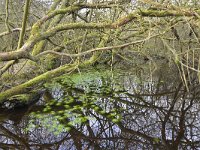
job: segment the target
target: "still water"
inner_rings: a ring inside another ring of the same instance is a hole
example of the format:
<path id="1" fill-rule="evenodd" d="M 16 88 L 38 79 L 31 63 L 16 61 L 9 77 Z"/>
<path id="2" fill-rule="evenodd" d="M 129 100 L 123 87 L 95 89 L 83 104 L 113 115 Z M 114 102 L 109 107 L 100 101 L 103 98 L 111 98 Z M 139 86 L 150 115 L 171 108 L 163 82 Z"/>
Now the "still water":
<path id="1" fill-rule="evenodd" d="M 55 80 L 45 85 L 45 90 L 37 102 L 25 107 L 20 106 L 15 109 L 11 108 L 8 109 L 2 108 L 0 112 L 0 148 L 7 150 L 13 149 L 20 150 L 28 149 L 35 150 L 130 150 L 137 150 L 150 149 L 167 150 L 186 149 L 190 150 L 200 149 L 200 87 L 198 78 L 191 73 L 189 77 L 187 75 L 187 84 L 176 67 L 163 64 L 153 70 L 150 68 L 133 69 L 135 68 L 111 70 L 99 68 L 69 76 L 64 76 Z"/>

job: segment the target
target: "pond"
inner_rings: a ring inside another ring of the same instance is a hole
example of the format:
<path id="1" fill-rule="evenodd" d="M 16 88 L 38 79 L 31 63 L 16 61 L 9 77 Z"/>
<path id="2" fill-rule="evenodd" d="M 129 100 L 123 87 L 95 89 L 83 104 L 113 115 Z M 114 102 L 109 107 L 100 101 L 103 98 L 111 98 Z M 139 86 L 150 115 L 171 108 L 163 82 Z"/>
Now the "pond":
<path id="1" fill-rule="evenodd" d="M 128 150 L 155 149 L 164 149 L 168 150 L 183 149 L 200 149 L 200 87 L 198 78 L 193 74 L 182 76 L 178 70 L 177 66 L 171 66 L 168 64 L 163 63 L 155 68 L 144 66 L 136 69 L 136 66 L 124 69 L 114 68 L 99 68 L 88 70 L 80 70 L 80 72 L 73 75 L 65 75 L 45 84 L 44 89 L 38 101 L 26 107 L 7 108 L 1 108 L 0 119 L 0 149 L 29 149 L 34 150 L 38 149 L 45 150 Z M 184 83 L 184 77 L 188 79 Z"/>

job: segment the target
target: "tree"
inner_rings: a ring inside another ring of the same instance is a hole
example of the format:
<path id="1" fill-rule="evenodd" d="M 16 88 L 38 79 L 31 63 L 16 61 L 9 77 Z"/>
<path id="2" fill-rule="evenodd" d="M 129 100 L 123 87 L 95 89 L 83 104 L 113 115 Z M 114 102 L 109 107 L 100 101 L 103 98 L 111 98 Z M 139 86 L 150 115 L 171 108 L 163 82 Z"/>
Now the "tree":
<path id="1" fill-rule="evenodd" d="M 17 94 L 21 94 L 34 89 L 34 86 L 65 73 L 90 65 L 95 62 L 103 56 L 102 52 L 107 51 L 111 51 L 118 54 L 118 51 L 137 46 L 142 43 L 145 43 L 143 50 L 148 51 L 156 48 L 146 44 L 150 41 L 156 40 L 159 44 L 161 42 L 165 50 L 159 53 L 167 53 L 164 57 L 169 59 L 171 52 L 176 62 L 180 63 L 185 67 L 193 68 L 191 70 L 198 70 L 198 65 L 194 64 L 198 58 L 194 58 L 193 65 L 190 67 L 188 60 L 182 60 L 192 53 L 195 55 L 196 51 L 190 50 L 195 48 L 197 44 L 191 44 L 192 39 L 197 40 L 198 34 L 195 27 L 198 22 L 198 10 L 189 8 L 189 6 L 176 6 L 173 2 L 169 3 L 161 3 L 150 1 L 141 1 L 143 4 L 139 2 L 121 3 L 114 1 L 100 1 L 97 3 L 87 2 L 81 3 L 74 1 L 66 1 L 44 2 L 33 1 L 31 6 L 29 0 L 24 7 L 23 21 L 21 30 L 18 24 L 18 20 L 12 17 L 11 6 L 13 8 L 16 2 L 6 1 L 5 28 L 8 31 L 1 33 L 1 38 L 5 40 L 9 38 L 16 40 L 16 32 L 20 32 L 18 43 L 12 41 L 13 46 L 11 48 L 7 45 L 3 46 L 2 52 L 0 58 L 2 62 L 9 61 L 2 64 L 1 75 L 3 81 L 5 77 L 12 65 L 14 69 L 10 74 L 15 74 L 20 77 L 22 75 L 29 76 L 28 79 L 17 79 L 17 82 L 11 81 L 12 88 L 6 90 L 6 84 L 1 88 L 5 90 L 0 95 L 0 100 L 3 102 L 8 98 Z M 35 5 L 38 3 L 44 4 L 41 9 L 49 9 L 47 13 L 39 12 L 35 15 Z M 185 46 L 189 44 L 189 47 L 181 47 L 180 38 L 190 38 L 190 40 L 182 44 Z M 185 35 L 178 35 L 180 28 L 186 28 Z M 163 39 L 166 34 L 170 38 L 170 31 L 176 39 Z M 29 24 L 28 14 L 33 24 L 30 28 L 27 24 Z M 175 45 L 171 48 L 170 41 L 174 41 Z M 24 61 L 29 61 L 21 68 Z M 147 38 L 140 38 L 137 36 L 147 36 Z M 21 18 L 20 13 L 15 16 Z M 137 53 L 142 53 L 140 48 Z M 183 21 L 188 24 L 183 25 Z M 184 57 L 179 56 L 184 53 Z M 12 13 L 16 13 L 14 9 Z M 145 54 L 150 58 L 149 54 Z M 157 9 L 152 8 L 157 6 Z M 76 15 L 76 20 L 73 19 Z"/>
<path id="2" fill-rule="evenodd" d="M 75 112 L 82 116 L 80 108 L 96 110 L 94 114 L 91 110 L 89 114 L 94 116 L 104 132 L 106 132 L 103 127 L 111 127 L 117 125 L 121 132 L 121 136 L 128 139 L 133 135 L 132 140 L 134 139 L 135 143 L 145 143 L 140 147 L 147 148 L 156 146 L 167 147 L 177 149 L 180 145 L 184 148 L 184 143 L 191 143 L 190 146 L 195 146 L 196 141 L 188 142 L 188 137 L 183 134 L 187 126 L 184 122 L 187 112 L 192 113 L 193 97 L 187 101 L 181 101 L 181 107 L 174 107 L 180 97 L 179 92 L 184 95 L 193 96 L 199 92 L 187 94 L 193 89 L 192 85 L 198 86 L 199 66 L 199 17 L 200 13 L 199 6 L 199 2 L 194 0 L 189 2 L 184 0 L 169 1 L 163 0 L 131 0 L 133 1 L 101 0 L 97 1 L 93 0 L 75 1 L 77 0 L 52 0 L 48 1 L 30 0 L 19 1 L 9 0 L 5 0 L 0 3 L 1 10 L 0 19 L 0 67 L 0 78 L 1 86 L 0 101 L 2 109 L 7 108 L 7 109 L 28 106 L 36 103 L 41 96 L 48 101 L 41 109 L 46 108 L 46 112 L 63 109 L 59 105 L 65 105 L 65 102 L 56 103 L 51 104 L 51 100 L 56 98 L 53 93 L 53 86 L 59 85 L 56 89 L 61 88 L 61 92 L 66 100 L 70 102 L 70 97 L 74 101 L 74 94 L 80 98 L 88 91 L 83 87 L 73 87 L 67 76 L 77 75 L 81 72 L 85 72 L 89 67 L 94 68 L 98 66 L 105 66 L 111 68 L 129 69 L 134 67 L 138 74 L 143 74 L 142 71 L 146 69 L 144 65 L 149 64 L 151 75 L 158 70 L 160 61 L 163 61 L 172 67 L 176 67 L 180 76 L 181 81 L 175 89 L 170 99 L 166 99 L 169 107 L 152 106 L 147 100 L 151 93 L 145 96 L 136 92 L 137 98 L 133 94 L 122 91 L 117 91 L 118 96 L 113 98 L 111 93 L 102 91 L 104 95 L 111 99 L 116 97 L 117 102 L 109 103 L 109 107 L 114 106 L 118 108 L 128 104 L 130 99 L 137 100 L 141 100 L 137 103 L 130 103 L 129 111 L 111 112 L 105 113 L 103 108 L 99 107 L 95 101 L 88 105 L 79 101 L 70 103 L 65 107 L 72 107 L 77 106 L 73 110 L 69 109 L 67 111 Z M 123 121 L 128 122 L 131 116 L 134 116 L 133 109 L 140 114 L 141 106 L 146 113 L 146 116 L 154 112 L 160 119 L 161 125 L 157 127 L 162 131 L 161 133 L 162 137 L 151 135 L 152 124 L 148 119 L 144 118 L 149 126 L 144 126 L 148 131 L 137 131 L 134 129 L 130 129 L 131 124 L 137 126 L 137 122 L 124 125 Z M 98 142 L 90 139 L 95 134 L 91 132 L 89 138 L 76 128 L 71 126 L 70 134 L 74 140 L 76 148 L 80 150 L 83 144 L 81 140 L 73 135 L 74 133 L 98 148 Z M 172 138 L 169 139 L 165 132 L 168 127 L 175 128 Z M 178 122 L 170 122 L 170 116 L 177 112 L 181 114 L 178 118 Z M 70 124 L 70 118 L 60 119 L 60 124 Z M 118 113 L 123 116 L 127 116 L 127 120 L 119 121 L 120 116 L 111 118 Z M 97 91 L 92 91 L 93 96 L 86 99 L 92 100 L 95 96 L 99 95 Z M 89 120 L 84 118 L 84 113 L 82 120 L 84 123 Z M 120 98 L 120 94 L 124 95 L 127 99 Z M 116 133 L 111 129 L 114 138 Z M 89 132 L 92 126 L 87 126 Z M 105 119 L 102 126 L 102 117 Z M 122 147 L 128 143 L 127 140 Z M 18 139 L 14 135 L 14 139 Z"/>

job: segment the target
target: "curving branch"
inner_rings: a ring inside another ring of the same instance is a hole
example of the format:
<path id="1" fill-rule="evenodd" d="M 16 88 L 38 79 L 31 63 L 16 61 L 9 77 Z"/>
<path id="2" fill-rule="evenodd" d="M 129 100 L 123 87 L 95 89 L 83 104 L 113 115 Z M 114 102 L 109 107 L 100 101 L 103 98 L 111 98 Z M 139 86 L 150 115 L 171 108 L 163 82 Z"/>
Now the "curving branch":
<path id="1" fill-rule="evenodd" d="M 27 54 L 32 51 L 32 47 L 39 42 L 55 35 L 59 32 L 67 30 L 78 29 L 116 29 L 131 22 L 132 21 L 138 18 L 138 16 L 158 17 L 179 16 L 192 16 L 196 17 L 195 13 L 191 10 L 192 11 L 185 11 L 181 12 L 176 10 L 165 10 L 161 11 L 155 10 L 138 10 L 140 11 L 135 11 L 126 16 L 121 18 L 113 23 L 80 23 L 82 22 L 76 23 L 72 23 L 60 24 L 54 27 L 49 29 L 45 32 L 42 33 L 38 32 L 36 34 L 32 34 L 30 38 L 27 41 L 17 52 L 1 53 L 0 56 L 3 59 L 1 60 L 18 59 L 26 58 L 30 59 L 31 57 Z M 25 92 L 27 88 L 37 84 L 40 82 L 44 82 L 51 78 L 58 76 L 69 71 L 73 70 L 77 67 L 77 63 L 72 65 L 65 65 L 36 77 L 34 79 L 30 80 L 25 83 L 3 92 L 0 95 L 0 101 L 1 103 L 4 99 L 14 95 L 17 94 Z M 136 41 L 122 45 L 115 46 L 109 47 L 104 47 L 104 45 L 102 45 L 95 49 L 92 49 L 88 51 L 82 53 L 76 54 L 74 54 L 75 57 L 89 53 L 98 51 L 109 50 L 115 48 L 122 48 L 135 43 L 145 41 L 143 40 L 141 41 Z M 92 55 L 95 56 L 90 59 L 93 61 L 95 61 L 99 55 Z M 79 65 L 80 66 L 85 66 L 87 61 Z M 195 12 L 199 12 L 198 10 Z M 9 54 L 10 56 L 7 55 Z M 70 53 L 69 56 L 71 55 Z"/>
<path id="2" fill-rule="evenodd" d="M 60 24 L 52 28 L 41 34 L 41 33 L 32 34 L 28 41 L 18 50 L 20 51 L 24 51 L 31 52 L 33 46 L 40 41 L 41 41 L 53 36 L 59 32 L 66 30 L 75 29 L 103 29 L 107 28 L 110 29 L 115 29 L 120 27 L 132 21 L 133 20 L 138 18 L 138 16 L 158 17 L 178 16 L 197 16 L 195 15 L 197 14 L 192 11 L 184 11 L 182 12 L 174 10 L 164 10 L 160 11 L 156 10 L 139 10 L 141 11 L 136 11 L 126 16 L 119 19 L 113 23 L 106 23 L 108 22 L 102 23 L 72 23 Z M 50 14 L 39 21 L 39 23 L 46 21 L 45 18 L 47 19 L 48 18 L 49 20 L 49 16 L 54 16 Z M 63 10 L 65 10 L 65 11 L 58 10 L 59 13 L 68 11 L 70 10 L 70 11 L 72 10 L 68 8 Z M 58 11 L 54 11 L 53 15 L 54 14 L 55 15 L 58 13 L 54 13 Z M 200 10 L 195 12 L 199 12 L 200 15 Z M 94 7 L 92 4 L 91 7 Z"/>
<path id="3" fill-rule="evenodd" d="M 11 29 L 10 31 L 7 31 L 0 33 L 0 37 L 2 37 L 16 32 L 19 32 L 23 29 L 21 28 L 13 28 L 15 29 Z M 31 29 L 32 28 L 27 28 L 26 31 L 30 31 Z"/>
<path id="4" fill-rule="evenodd" d="M 139 40 L 127 43 L 121 45 L 111 46 L 105 47 L 95 48 L 90 50 L 75 54 L 70 54 L 58 52 L 52 50 L 48 50 L 41 53 L 36 56 L 38 57 L 48 54 L 53 54 L 61 56 L 74 57 L 84 56 L 85 55 L 93 52 L 100 51 L 105 51 L 115 49 L 124 48 L 128 46 L 141 43 L 146 41 L 150 39 L 159 35 L 161 34 L 157 34 L 152 36 L 146 38 L 146 39 Z"/>
<path id="5" fill-rule="evenodd" d="M 0 103 L 4 102 L 6 99 L 14 95 L 25 93 L 29 91 L 30 89 L 28 88 L 31 88 L 36 85 L 40 83 L 41 84 L 64 73 L 68 73 L 71 72 L 76 69 L 77 65 L 76 63 L 71 65 L 68 64 L 55 69 L 44 73 L 45 74 L 42 74 L 24 83 L 14 87 L 1 93 L 0 94 Z"/>
<path id="6" fill-rule="evenodd" d="M 33 25 L 33 29 L 32 30 L 34 34 L 35 30 L 38 30 L 41 25 L 48 20 L 49 20 L 56 16 L 56 15 L 63 14 L 71 13 L 81 9 L 88 8 L 97 9 L 106 8 L 110 8 L 118 6 L 116 5 L 100 4 L 76 4 L 78 5 L 73 5 L 66 8 L 58 9 L 48 13 L 48 14 L 39 20 Z"/>

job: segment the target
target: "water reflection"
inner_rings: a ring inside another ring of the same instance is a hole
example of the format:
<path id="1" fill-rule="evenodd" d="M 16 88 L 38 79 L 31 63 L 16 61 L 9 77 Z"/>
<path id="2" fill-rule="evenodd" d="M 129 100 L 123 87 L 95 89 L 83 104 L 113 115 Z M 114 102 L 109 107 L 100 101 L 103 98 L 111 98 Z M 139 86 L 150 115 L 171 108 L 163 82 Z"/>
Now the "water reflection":
<path id="1" fill-rule="evenodd" d="M 132 72 L 116 74 L 110 74 L 105 71 L 103 75 L 97 71 L 73 78 L 69 80 L 59 79 L 55 82 L 50 84 L 48 90 L 37 104 L 23 109 L 11 110 L 2 109 L 0 117 L 0 148 L 5 149 L 29 149 L 76 150 L 90 150 L 94 149 L 117 150 L 164 149 L 168 150 L 183 149 L 200 149 L 200 114 L 199 110 L 200 88 L 197 78 L 191 76 L 187 84 L 187 89 L 180 75 L 176 70 L 176 68 L 168 70 L 167 68 L 162 67 L 158 70 L 150 77 L 151 73 L 145 72 L 141 73 L 139 77 Z"/>

